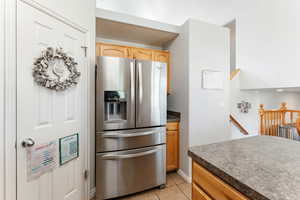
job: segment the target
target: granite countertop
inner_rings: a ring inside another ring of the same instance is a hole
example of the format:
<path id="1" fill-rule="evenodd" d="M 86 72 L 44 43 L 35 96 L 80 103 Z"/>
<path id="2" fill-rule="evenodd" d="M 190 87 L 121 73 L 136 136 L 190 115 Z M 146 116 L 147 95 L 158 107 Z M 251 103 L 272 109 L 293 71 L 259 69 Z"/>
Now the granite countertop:
<path id="1" fill-rule="evenodd" d="M 278 137 L 264 136 L 256 136 L 243 139 L 194 147 L 190 147 L 189 154 L 194 160 L 213 174 L 223 180 L 223 181 L 251 199 L 258 200 L 300 200 L 300 142 Z"/>
<path id="2" fill-rule="evenodd" d="M 180 113 L 178 112 L 171 111 L 167 111 L 167 122 L 179 122 L 180 120 Z"/>

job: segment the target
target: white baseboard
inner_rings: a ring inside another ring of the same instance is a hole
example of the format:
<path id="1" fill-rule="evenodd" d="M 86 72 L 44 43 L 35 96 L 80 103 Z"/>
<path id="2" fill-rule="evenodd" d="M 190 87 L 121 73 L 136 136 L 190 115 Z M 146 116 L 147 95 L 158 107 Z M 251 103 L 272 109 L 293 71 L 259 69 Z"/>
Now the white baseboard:
<path id="1" fill-rule="evenodd" d="M 96 187 L 95 187 L 91 189 L 90 188 L 89 197 L 90 199 L 94 198 L 96 193 Z"/>
<path id="2" fill-rule="evenodd" d="M 192 178 L 184 173 L 180 168 L 177 172 L 186 182 L 191 183 L 192 182 Z"/>

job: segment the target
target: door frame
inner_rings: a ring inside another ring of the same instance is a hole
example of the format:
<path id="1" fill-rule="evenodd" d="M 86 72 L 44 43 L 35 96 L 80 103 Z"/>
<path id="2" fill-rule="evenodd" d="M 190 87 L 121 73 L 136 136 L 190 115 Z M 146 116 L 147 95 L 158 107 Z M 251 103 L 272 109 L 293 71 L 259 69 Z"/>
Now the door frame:
<path id="1" fill-rule="evenodd" d="M 87 59 L 87 79 L 84 84 L 86 91 L 86 98 L 82 100 L 87 111 L 92 111 L 93 107 L 91 103 L 93 100 L 93 75 L 95 63 L 95 27 L 95 19 L 90 22 L 87 29 L 71 21 L 52 10 L 47 8 L 33 0 L 4 0 L 4 4 L 3 11 L 1 15 L 4 19 L 4 23 L 2 28 L 4 28 L 4 36 L 1 35 L 1 40 L 4 39 L 4 60 L 3 64 L 4 78 L 3 85 L 4 83 L 4 105 L 0 105 L 4 107 L 4 142 L 3 146 L 4 156 L 4 196 L 5 200 L 17 200 L 17 161 L 16 142 L 18 126 L 17 113 L 17 63 L 17 43 L 16 39 L 17 29 L 17 2 L 19 1 L 25 3 L 54 18 L 78 30 L 86 35 Z M 83 129 L 86 133 L 85 150 L 85 168 L 89 170 L 91 169 L 90 162 L 90 158 L 91 137 L 93 130 L 93 126 L 94 122 L 93 117 L 93 112 L 87 112 L 82 115 L 85 122 Z M 86 199 L 89 199 L 90 194 L 90 177 L 89 175 L 85 183 L 85 193 Z"/>

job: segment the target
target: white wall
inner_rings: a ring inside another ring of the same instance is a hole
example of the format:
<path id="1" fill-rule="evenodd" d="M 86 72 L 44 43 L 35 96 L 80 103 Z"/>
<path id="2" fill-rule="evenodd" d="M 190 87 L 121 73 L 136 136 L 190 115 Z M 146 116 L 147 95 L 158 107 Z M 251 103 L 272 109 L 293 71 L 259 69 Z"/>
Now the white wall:
<path id="1" fill-rule="evenodd" d="M 229 79 L 228 81 L 230 66 L 230 51 L 229 30 L 226 28 L 194 20 L 190 20 L 189 51 L 189 114 L 189 125 L 190 129 L 189 136 L 189 146 L 199 145 L 213 143 L 228 140 L 230 136 L 228 119 L 229 113 Z M 202 89 L 202 70 L 209 69 L 223 72 L 223 90 L 210 90 Z"/>
<path id="2" fill-rule="evenodd" d="M 300 39 L 299 41 L 300 28 L 299 17 L 300 1 L 294 0 L 242 0 L 225 0 L 221 1 L 217 0 L 189 0 L 185 1 L 179 0 L 154 0 L 150 1 L 146 0 L 97 0 L 97 7 L 116 11 L 151 19 L 178 25 L 182 24 L 189 18 L 200 19 L 207 22 L 223 25 L 236 18 L 237 50 L 237 67 L 243 69 L 242 83 L 241 88 L 261 88 L 300 87 L 300 81 L 298 75 L 300 72 L 299 63 L 298 55 L 300 51 Z"/>
<path id="3" fill-rule="evenodd" d="M 189 115 L 190 129 L 190 146 L 217 142 L 223 140 L 228 139 L 229 135 L 229 125 L 228 121 L 229 111 L 229 84 L 230 56 L 229 29 L 218 26 L 209 24 L 194 20 L 190 20 L 189 57 L 189 105 L 190 111 Z M 212 90 L 202 89 L 202 70 L 209 69 L 223 72 L 223 90 Z"/>
<path id="4" fill-rule="evenodd" d="M 236 22 L 234 19 L 233 21 L 225 25 L 225 27 L 229 28 L 230 32 L 230 72 L 234 72 L 232 71 L 236 70 Z"/>
<path id="5" fill-rule="evenodd" d="M 4 135 L 5 131 L 4 126 L 4 38 L 4 18 L 5 20 L 4 11 L 4 1 L 0 1 L 0 199 L 5 199 L 4 192 L 4 172 L 5 174 L 4 167 L 4 162 L 5 164 L 4 155 Z"/>
<path id="6" fill-rule="evenodd" d="M 189 24 L 187 21 L 181 28 L 181 32 L 174 42 L 170 45 L 169 49 L 171 53 L 170 65 L 173 67 L 170 71 L 171 89 L 171 95 L 168 96 L 168 110 L 176 111 L 181 113 L 180 130 L 180 168 L 184 173 L 188 174 L 189 166 L 187 157 L 187 153 L 189 144 L 189 109 L 188 105 L 189 101 L 189 87 L 188 83 L 189 73 L 189 59 L 188 55 L 189 49 Z"/>
<path id="7" fill-rule="evenodd" d="M 300 30 L 299 16 L 300 2 L 295 0 L 275 0 L 277 1 L 267 0 L 263 1 L 257 0 L 252 2 L 250 7 L 242 12 L 238 20 L 237 41 L 239 42 L 237 51 L 238 65 L 243 70 L 242 79 L 242 88 L 296 87 L 300 87 L 300 79 L 297 77 L 300 72 L 299 63 L 300 42 L 299 38 Z"/>
<path id="8" fill-rule="evenodd" d="M 178 38 L 171 44 L 169 49 L 172 53 L 171 60 L 171 94 L 168 98 L 168 109 L 181 112 L 180 135 L 180 168 L 187 176 L 191 175 L 190 167 L 191 167 L 187 153 L 190 146 L 205 144 L 226 140 L 230 138 L 229 123 L 228 119 L 229 111 L 229 84 L 228 80 L 229 74 L 229 30 L 219 26 L 209 24 L 196 20 L 189 20 L 182 26 L 182 32 Z M 209 69 L 222 71 L 224 80 L 224 90 L 205 90 L 201 88 L 202 69 Z"/>

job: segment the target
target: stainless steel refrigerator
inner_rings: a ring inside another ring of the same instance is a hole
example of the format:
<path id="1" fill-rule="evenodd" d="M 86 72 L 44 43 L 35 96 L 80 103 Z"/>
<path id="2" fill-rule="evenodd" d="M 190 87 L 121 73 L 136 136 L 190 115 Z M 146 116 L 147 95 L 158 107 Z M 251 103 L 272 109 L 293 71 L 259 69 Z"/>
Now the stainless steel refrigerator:
<path id="1" fill-rule="evenodd" d="M 166 130 L 166 126 L 167 71 L 167 67 L 166 63 L 113 57 L 97 57 L 96 90 L 96 194 L 98 199 L 108 199 L 122 196 L 138 192 L 158 186 L 163 186 L 166 182 Z"/>

